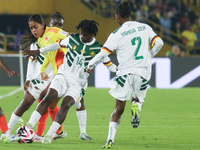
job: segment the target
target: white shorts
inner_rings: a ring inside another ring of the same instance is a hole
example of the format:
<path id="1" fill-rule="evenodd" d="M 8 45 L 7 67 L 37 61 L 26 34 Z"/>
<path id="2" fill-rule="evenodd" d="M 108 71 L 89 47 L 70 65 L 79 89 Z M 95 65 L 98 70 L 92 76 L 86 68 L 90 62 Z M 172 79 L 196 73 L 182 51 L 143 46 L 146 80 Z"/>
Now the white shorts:
<path id="1" fill-rule="evenodd" d="M 32 80 L 31 81 L 29 87 L 27 91 L 36 99 L 38 99 L 42 91 L 47 87 L 50 82 L 51 81 L 45 81 L 41 80 L 43 81 L 36 79 Z"/>
<path id="2" fill-rule="evenodd" d="M 146 95 L 148 84 L 149 82 L 141 77 L 137 75 L 132 74 L 129 74 L 125 75 L 116 77 L 114 81 L 112 82 L 111 86 L 111 90 L 109 92 L 114 98 L 123 101 L 130 100 L 131 96 L 131 94 L 133 94 L 132 97 L 139 100 L 140 102 L 144 102 L 144 99 Z"/>
<path id="3" fill-rule="evenodd" d="M 84 90 L 79 86 L 75 84 L 69 80 L 66 80 L 63 76 L 62 74 L 57 74 L 53 79 L 49 88 L 51 88 L 55 89 L 58 93 L 58 97 L 62 97 L 65 98 L 67 96 L 71 96 L 74 100 L 75 101 L 74 105 L 76 108 L 80 108 L 81 106 L 81 105 L 80 101 L 84 94 Z"/>

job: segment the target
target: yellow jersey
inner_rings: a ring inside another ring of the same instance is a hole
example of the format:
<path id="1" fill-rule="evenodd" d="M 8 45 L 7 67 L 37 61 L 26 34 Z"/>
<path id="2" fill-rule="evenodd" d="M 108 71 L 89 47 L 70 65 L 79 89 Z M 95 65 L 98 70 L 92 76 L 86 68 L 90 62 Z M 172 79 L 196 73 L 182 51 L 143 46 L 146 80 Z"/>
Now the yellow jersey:
<path id="1" fill-rule="evenodd" d="M 46 27 L 45 31 L 42 37 L 38 38 L 38 44 L 39 48 L 42 48 L 49 45 L 59 41 L 66 38 L 68 34 L 68 33 L 59 28 L 55 27 Z M 44 52 L 45 58 L 43 63 L 40 69 L 41 72 L 45 72 L 46 68 L 48 67 L 49 63 L 51 63 L 54 76 L 57 72 L 59 67 L 63 62 L 63 59 L 65 54 L 67 50 L 67 48 L 61 48 L 59 49 L 54 51 Z"/>

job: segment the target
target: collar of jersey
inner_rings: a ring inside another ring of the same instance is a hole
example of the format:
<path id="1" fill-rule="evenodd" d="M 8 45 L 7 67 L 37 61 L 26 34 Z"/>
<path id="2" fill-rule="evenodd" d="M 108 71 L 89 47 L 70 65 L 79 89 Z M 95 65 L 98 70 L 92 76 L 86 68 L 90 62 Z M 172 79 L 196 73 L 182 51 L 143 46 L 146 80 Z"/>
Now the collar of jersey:
<path id="1" fill-rule="evenodd" d="M 80 41 L 85 45 L 91 45 L 95 43 L 96 39 L 95 40 L 94 36 L 91 42 L 84 43 L 82 42 L 80 34 L 79 35 Z"/>

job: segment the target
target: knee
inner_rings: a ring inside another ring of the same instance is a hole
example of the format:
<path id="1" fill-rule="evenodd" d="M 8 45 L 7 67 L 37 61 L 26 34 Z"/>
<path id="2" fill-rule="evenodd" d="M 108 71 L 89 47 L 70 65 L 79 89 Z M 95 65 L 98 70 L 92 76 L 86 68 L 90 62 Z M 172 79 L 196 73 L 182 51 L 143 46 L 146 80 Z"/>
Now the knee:
<path id="1" fill-rule="evenodd" d="M 52 89 L 53 90 L 50 90 L 44 98 L 43 103 L 47 103 L 49 105 L 56 99 L 58 95 L 56 90 Z"/>
<path id="2" fill-rule="evenodd" d="M 31 102 L 27 100 L 23 100 L 20 104 L 21 107 L 26 108 L 31 108 L 29 107 L 33 104 Z"/>
<path id="3" fill-rule="evenodd" d="M 61 105 L 61 109 L 68 110 L 69 110 L 69 109 L 75 102 L 73 98 L 69 96 L 66 97 L 68 98 L 64 98 L 62 104 Z"/>

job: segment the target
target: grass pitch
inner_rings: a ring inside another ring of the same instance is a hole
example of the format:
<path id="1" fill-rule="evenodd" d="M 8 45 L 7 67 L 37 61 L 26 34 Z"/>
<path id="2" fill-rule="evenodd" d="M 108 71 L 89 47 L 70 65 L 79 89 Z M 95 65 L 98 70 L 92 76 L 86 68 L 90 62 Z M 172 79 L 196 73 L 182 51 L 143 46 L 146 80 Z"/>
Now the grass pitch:
<path id="1" fill-rule="evenodd" d="M 152 150 L 200 150 L 200 114 L 199 109 L 200 105 L 199 94 L 200 88 L 165 89 L 158 89 L 152 88 L 148 90 L 143 108 L 140 114 L 141 120 L 139 127 L 136 129 L 132 128 L 131 123 L 131 118 L 130 101 L 127 101 L 126 107 L 116 134 L 113 149 L 128 150 L 145 150 L 143 149 Z M 110 89 L 96 89 L 92 87 L 89 87 L 86 92 L 85 99 L 87 114 L 87 134 L 91 136 L 94 140 L 90 141 L 83 141 L 79 140 L 79 127 L 78 120 L 76 116 L 76 112 L 74 107 L 71 108 L 63 125 L 64 129 L 68 134 L 67 139 L 59 139 L 54 141 L 50 144 L 33 143 L 29 144 L 20 144 L 16 142 L 8 144 L 4 144 L 3 141 L 0 141 L 0 150 L 67 150 L 100 150 L 105 143 L 107 138 L 110 116 L 115 106 L 115 100 L 109 95 L 108 90 Z M 11 115 L 14 110 L 19 104 L 23 98 L 23 90 L 10 96 L 0 99 L 0 104 L 6 116 L 8 122 Z M 20 87 L 0 87 L 0 96 L 4 95 Z M 29 120 L 31 114 L 37 105 L 37 101 L 22 117 L 25 121 Z M 47 127 L 46 125 L 45 134 L 47 132 L 52 122 L 49 116 L 47 123 Z M 19 125 L 16 125 L 12 132 L 14 134 Z"/>

